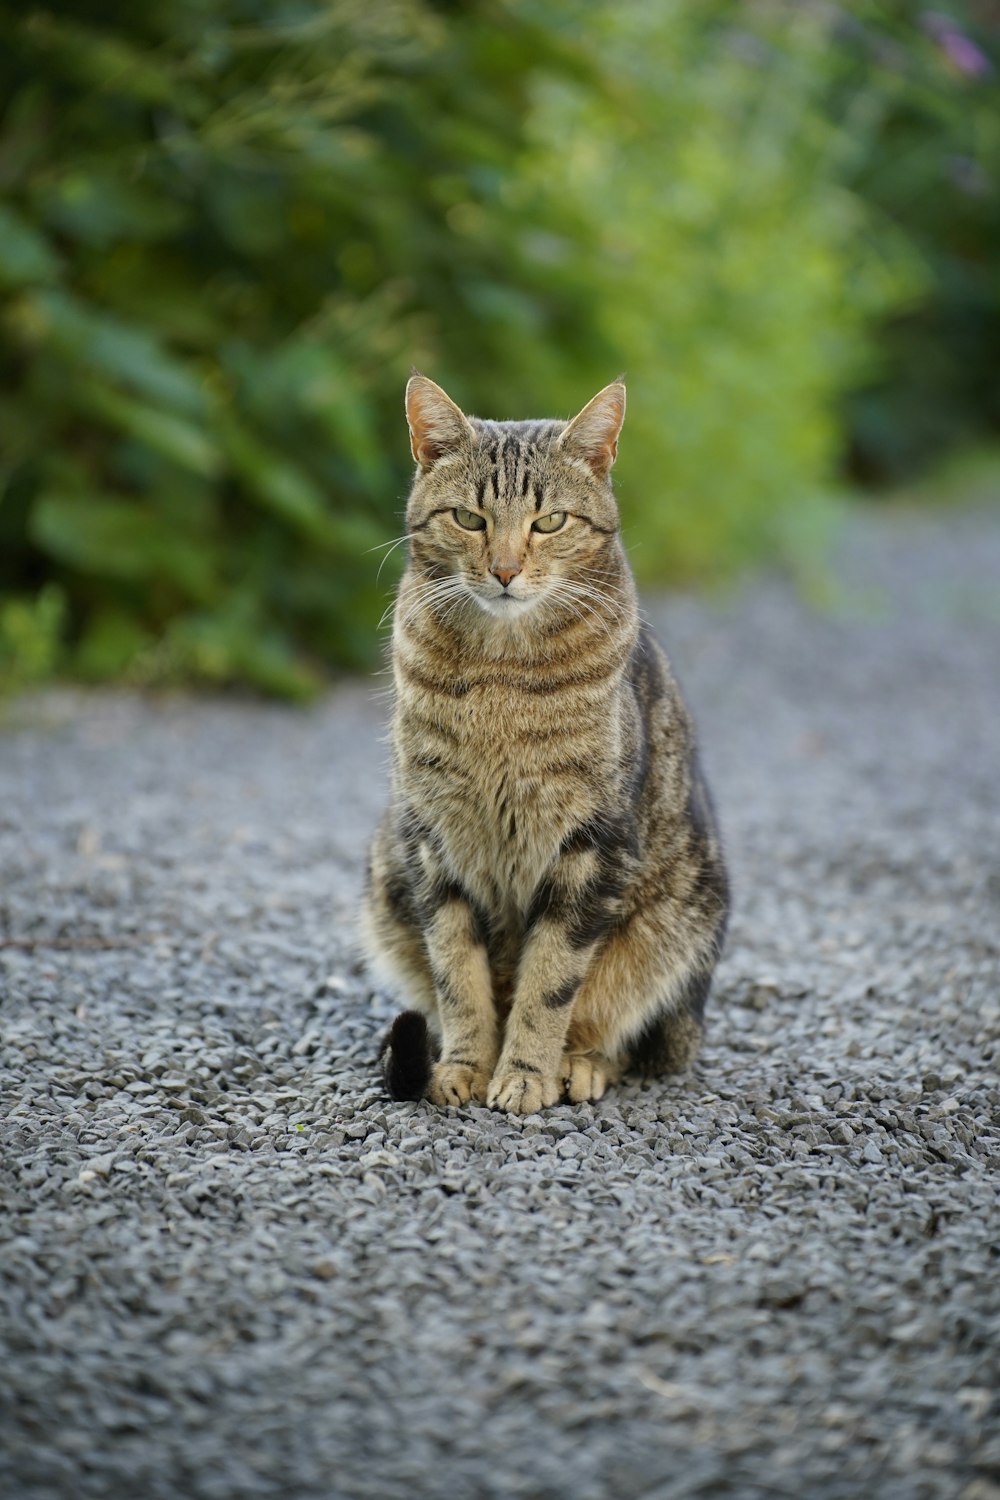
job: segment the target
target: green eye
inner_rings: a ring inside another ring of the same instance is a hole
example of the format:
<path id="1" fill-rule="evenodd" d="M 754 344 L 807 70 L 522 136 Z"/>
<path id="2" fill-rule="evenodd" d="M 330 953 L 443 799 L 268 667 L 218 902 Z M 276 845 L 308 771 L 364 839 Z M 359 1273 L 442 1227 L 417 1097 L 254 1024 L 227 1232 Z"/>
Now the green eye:
<path id="1" fill-rule="evenodd" d="M 552 533 L 562 528 L 567 519 L 567 512 L 553 512 L 534 521 L 531 529 L 543 533 Z"/>
<path id="2" fill-rule="evenodd" d="M 487 522 L 485 517 L 481 515 L 462 508 L 456 508 L 453 512 L 456 522 L 465 529 L 472 531 L 481 531 L 486 529 Z"/>

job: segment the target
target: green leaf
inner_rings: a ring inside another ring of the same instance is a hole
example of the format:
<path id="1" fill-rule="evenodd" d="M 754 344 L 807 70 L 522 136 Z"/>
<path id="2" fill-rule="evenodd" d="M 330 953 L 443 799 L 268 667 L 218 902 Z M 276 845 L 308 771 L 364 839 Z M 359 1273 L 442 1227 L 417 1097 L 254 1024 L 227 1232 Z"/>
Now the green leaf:
<path id="1" fill-rule="evenodd" d="M 133 614 L 123 608 L 102 604 L 94 611 L 73 654 L 73 667 L 86 679 L 101 681 L 121 677 L 135 667 L 144 652 L 149 650 L 152 644 L 151 633 L 137 621 Z"/>
<path id="2" fill-rule="evenodd" d="M 43 234 L 11 207 L 0 205 L 0 285 L 11 287 L 49 282 L 59 275 L 60 261 Z"/>
<path id="3" fill-rule="evenodd" d="M 49 11 L 37 10 L 30 13 L 23 31 L 24 40 L 36 49 L 41 67 L 65 72 L 75 81 L 79 81 L 96 94 L 111 92 L 146 104 L 176 107 L 183 103 L 190 105 L 192 93 L 167 55 L 151 51 L 145 37 L 137 44 L 122 35 L 69 21 Z"/>
<path id="4" fill-rule="evenodd" d="M 107 310 L 89 306 L 67 292 L 51 290 L 28 295 L 17 305 L 13 322 L 27 343 L 46 347 L 81 372 L 97 372 L 117 378 L 122 383 L 158 401 L 190 414 L 203 414 L 207 403 L 200 382 L 146 330 L 126 323 Z"/>
<path id="5" fill-rule="evenodd" d="M 217 687 L 246 681 L 264 692 L 302 702 L 314 696 L 321 684 L 315 672 L 298 659 L 288 640 L 276 630 L 263 627 L 254 602 L 238 594 L 224 601 L 218 610 L 180 618 L 173 623 L 165 639 L 159 667 L 166 674 L 199 679 Z"/>
<path id="6" fill-rule="evenodd" d="M 79 389 L 76 394 L 79 404 L 100 418 L 113 424 L 132 437 L 180 466 L 206 478 L 214 478 L 220 473 L 222 462 L 218 445 L 203 429 L 185 418 L 138 401 L 100 384 L 90 384 Z"/>
<path id="7" fill-rule="evenodd" d="M 211 596 L 214 579 L 214 560 L 200 541 L 180 536 L 161 513 L 136 501 L 109 499 L 94 494 L 47 492 L 36 498 L 28 528 L 33 542 L 56 561 L 88 574 L 138 583 L 164 579 L 180 587 L 183 592 L 197 600 Z"/>
<path id="8" fill-rule="evenodd" d="M 127 239 L 142 243 L 168 237 L 179 229 L 186 217 L 185 208 L 179 203 L 166 199 L 148 187 L 115 179 L 118 163 L 113 161 L 95 167 L 67 172 L 39 195 L 40 207 L 48 223 L 65 234 L 101 249 L 106 249 L 119 240 Z"/>
<path id="9" fill-rule="evenodd" d="M 54 583 L 45 584 L 35 596 L 0 598 L 0 693 L 20 690 L 49 678 L 57 668 L 61 659 L 62 639 L 67 613 L 66 591 Z"/>
<path id="10" fill-rule="evenodd" d="M 298 532 L 318 542 L 329 543 L 331 532 L 324 496 L 316 484 L 296 465 L 273 451 L 233 420 L 227 420 L 222 429 L 223 442 L 230 460 L 252 498 L 273 514 L 289 524 Z"/>

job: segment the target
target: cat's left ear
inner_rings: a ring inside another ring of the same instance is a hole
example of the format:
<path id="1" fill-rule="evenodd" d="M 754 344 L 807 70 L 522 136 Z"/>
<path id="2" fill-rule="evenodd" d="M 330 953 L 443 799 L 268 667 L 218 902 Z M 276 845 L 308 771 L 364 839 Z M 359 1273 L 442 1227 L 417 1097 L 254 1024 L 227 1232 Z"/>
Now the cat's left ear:
<path id="1" fill-rule="evenodd" d="M 598 478 L 605 479 L 616 458 L 618 438 L 625 415 L 626 391 L 624 383 L 620 380 L 610 384 L 598 393 L 567 426 L 559 441 L 559 448 L 565 455 L 582 458 Z"/>
<path id="2" fill-rule="evenodd" d="M 475 434 L 467 418 L 441 387 L 423 375 L 413 374 L 407 383 L 405 400 L 406 414 L 410 432 L 412 454 L 416 462 L 425 470 L 445 455 L 473 442 Z"/>

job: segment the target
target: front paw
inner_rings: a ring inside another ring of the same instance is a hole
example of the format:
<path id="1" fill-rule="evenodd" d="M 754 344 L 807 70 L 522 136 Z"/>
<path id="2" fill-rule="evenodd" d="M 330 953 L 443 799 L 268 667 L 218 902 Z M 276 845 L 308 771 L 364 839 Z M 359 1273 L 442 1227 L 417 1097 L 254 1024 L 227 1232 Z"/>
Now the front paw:
<path id="1" fill-rule="evenodd" d="M 508 1111 L 515 1114 L 529 1114 L 558 1102 L 560 1094 L 559 1081 L 554 1077 L 535 1072 L 508 1070 L 500 1067 L 491 1081 L 486 1101 L 490 1107 Z"/>
<path id="2" fill-rule="evenodd" d="M 470 1101 L 482 1102 L 486 1100 L 490 1078 L 488 1072 L 464 1063 L 439 1062 L 433 1068 L 428 1093 L 430 1100 L 439 1106 L 453 1106 L 465 1104 Z"/>

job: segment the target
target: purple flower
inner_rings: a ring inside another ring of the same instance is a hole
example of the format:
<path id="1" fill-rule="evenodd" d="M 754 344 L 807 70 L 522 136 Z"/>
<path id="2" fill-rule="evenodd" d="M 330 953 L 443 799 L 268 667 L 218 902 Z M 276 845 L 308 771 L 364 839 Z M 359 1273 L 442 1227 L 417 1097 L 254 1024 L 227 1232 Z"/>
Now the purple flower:
<path id="1" fill-rule="evenodd" d="M 989 58 L 973 41 L 961 32 L 950 18 L 940 13 L 927 13 L 923 19 L 924 27 L 934 38 L 953 66 L 965 76 L 979 78 L 992 75 L 994 68 Z"/>

